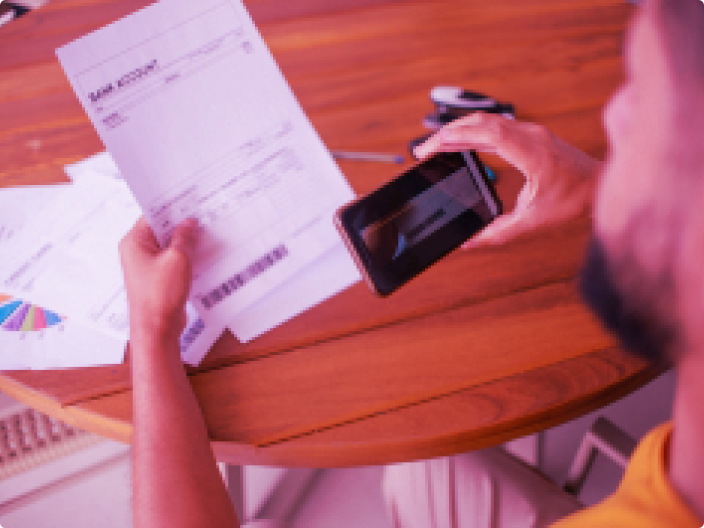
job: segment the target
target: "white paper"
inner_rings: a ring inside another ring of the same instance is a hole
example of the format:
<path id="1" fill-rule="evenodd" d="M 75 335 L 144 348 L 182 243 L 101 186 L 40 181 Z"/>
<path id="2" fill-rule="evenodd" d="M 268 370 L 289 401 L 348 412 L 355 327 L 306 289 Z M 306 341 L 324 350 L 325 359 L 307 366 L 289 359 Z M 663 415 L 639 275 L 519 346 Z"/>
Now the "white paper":
<path id="1" fill-rule="evenodd" d="M 3 325 L 0 329 L 0 370 L 70 368 L 118 364 L 123 361 L 126 341 L 112 337 L 69 319 L 65 319 L 42 328 L 31 327 L 21 330 L 11 326 L 14 317 L 24 317 L 27 321 L 25 307 L 29 305 L 31 310 L 38 311 L 39 307 L 23 302 L 3 321 Z M 0 310 L 21 300 L 12 298 L 0 303 Z"/>
<path id="2" fill-rule="evenodd" d="M 73 182 L 82 182 L 85 178 L 104 177 L 116 179 L 122 179 L 118 168 L 113 158 L 106 150 L 74 163 L 63 166 L 64 171 Z"/>
<path id="3" fill-rule="evenodd" d="M 361 279 L 360 275 L 343 244 L 339 243 L 318 260 L 314 262 L 280 286 L 238 314 L 227 326 L 241 342 L 246 343 L 342 291 Z M 85 181 L 84 178 L 105 177 L 120 179 L 119 169 L 110 154 L 105 151 L 63 168 L 74 181 Z M 203 321 L 198 321 L 197 315 L 189 304 L 188 308 L 189 323 L 182 339 L 182 357 L 184 361 L 197 365 L 204 356 L 210 346 L 198 346 L 198 342 L 191 342 L 192 336 L 200 329 L 205 330 Z M 201 343 L 210 341 L 206 334 L 198 338 Z M 216 334 L 209 327 L 207 333 Z M 215 335 L 211 344 L 220 336 Z"/>
<path id="4" fill-rule="evenodd" d="M 0 290 L 0 370 L 66 368 L 94 366 L 120 363 L 124 360 L 125 340 L 114 338 L 72 320 L 57 321 L 53 314 L 46 314 L 43 309 L 28 302 L 5 294 Z M 17 187 L 0 189 L 0 255 L 8 255 L 6 243 L 16 236 L 21 236 L 24 225 L 49 204 L 70 190 L 71 185 L 60 185 Z"/>
<path id="5" fill-rule="evenodd" d="M 242 312 L 230 323 L 229 328 L 242 342 L 246 343 L 299 314 L 313 307 L 347 288 L 361 279 L 358 271 L 345 247 L 340 243 L 314 263 L 271 293 Z"/>
<path id="6" fill-rule="evenodd" d="M 4 251 L 8 254 L 0 263 L 0 288 L 54 311 L 68 316 L 116 338 L 128 339 L 129 323 L 117 244 L 142 213 L 123 182 L 101 179 L 72 186 L 49 205 L 36 213 L 19 234 L 7 242 Z"/>
<path id="7" fill-rule="evenodd" d="M 16 237 L 1 248 L 6 256 L 0 264 L 1 291 L 14 294 L 16 298 L 25 300 L 69 317 L 72 321 L 67 333 L 74 341 L 80 339 L 81 329 L 72 330 L 75 324 L 85 329 L 87 342 L 99 340 L 98 333 L 106 333 L 105 337 L 121 343 L 122 350 L 129 335 L 129 313 L 118 252 L 118 243 L 132 227 L 141 214 L 138 205 L 123 182 L 95 176 L 82 180 L 80 184 L 61 187 L 66 190 L 58 194 L 53 202 L 34 207 L 31 193 L 23 196 L 23 212 L 32 218 Z M 191 312 L 181 340 L 181 358 L 190 364 L 197 365 L 225 328 L 206 326 Z M 17 214 L 11 214 L 1 225 L 16 232 L 20 226 Z M 18 192 L 8 193 L 9 198 L 20 198 Z M 79 167 L 86 174 L 90 174 L 89 167 Z M 51 343 L 67 342 L 66 338 Z M 1 217 L 10 209 L 5 207 Z M 11 336 L 5 336 L 6 344 Z M 73 360 L 81 362 L 77 355 Z M 92 339 L 88 333 L 97 335 Z"/>
<path id="8" fill-rule="evenodd" d="M 58 185 L 35 186 L 24 186 L 5 188 L 0 189 L 0 244 L 12 238 L 25 224 L 35 212 L 39 211 L 58 197 L 66 189 L 71 186 L 67 184 L 56 184 Z"/>
<path id="9" fill-rule="evenodd" d="M 180 342 L 181 352 L 181 357 L 183 361 L 193 366 L 197 366 L 202 361 L 209 351 L 212 346 L 219 338 L 225 329 L 221 327 L 206 324 L 193 307 L 191 303 L 186 304 L 187 321 L 185 329 L 181 336 Z"/>
<path id="10" fill-rule="evenodd" d="M 162 244 L 177 224 L 188 216 L 198 217 L 202 227 L 195 263 L 191 301 L 208 325 L 224 325 L 340 243 L 332 222 L 333 211 L 354 195 L 302 111 L 243 6 L 234 0 L 162 0 L 56 51 L 76 94 L 121 170 Z"/>
<path id="11" fill-rule="evenodd" d="M 188 319 L 180 341 L 182 361 L 197 366 L 220 336 L 225 329 L 224 326 L 206 325 L 197 313 L 189 302 L 186 307 Z M 74 182 L 81 184 L 89 183 L 97 179 L 118 180 L 122 179 L 118 168 L 113 159 L 108 152 L 102 152 L 78 162 L 64 167 L 64 169 Z M 125 218 L 125 230 L 131 229 L 135 218 Z M 123 308 L 127 314 L 127 305 Z M 139 208 L 135 201 L 134 207 Z M 120 241 L 116 239 L 115 244 Z"/>

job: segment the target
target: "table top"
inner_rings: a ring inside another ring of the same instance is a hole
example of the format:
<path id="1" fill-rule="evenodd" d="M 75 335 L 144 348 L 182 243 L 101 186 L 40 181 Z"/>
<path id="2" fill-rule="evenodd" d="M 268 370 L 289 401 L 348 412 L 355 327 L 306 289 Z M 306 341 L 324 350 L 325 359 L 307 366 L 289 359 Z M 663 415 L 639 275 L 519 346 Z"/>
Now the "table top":
<path id="1" fill-rule="evenodd" d="M 375 298 L 362 282 L 245 346 L 227 332 L 199 367 L 188 370 L 219 459 L 233 463 L 324 467 L 383 463 L 450 454 L 499 443 L 569 420 L 613 401 L 652 379 L 659 371 L 625 354 L 587 311 L 576 292 L 575 280 L 590 227 L 587 218 L 542 231 L 497 248 L 455 252 L 387 299 Z M 557 134 L 597 157 L 606 151 L 600 109 L 621 79 L 621 42 L 630 7 L 621 0 L 565 0 L 468 2 L 464 0 L 249 0 L 245 2 L 294 91 L 325 143 L 332 149 L 405 153 L 408 140 L 425 133 L 420 121 L 432 108 L 428 90 L 439 84 L 463 86 L 515 104 L 518 118 L 546 124 Z M 49 4 L 0 29 L 0 186 L 64 182 L 63 166 L 105 149 L 72 92 L 54 54 L 55 48 L 145 5 L 144 0 L 53 0 Z M 2 372 L 0 389 L 36 408 L 80 427 L 129 443 L 131 432 L 131 390 L 128 363 L 122 365 L 71 370 Z M 340 160 L 340 166 L 357 193 L 365 193 L 399 171 L 399 166 Z M 498 193 L 509 210 L 523 181 L 519 173 L 494 157 L 483 157 L 498 175 Z"/>

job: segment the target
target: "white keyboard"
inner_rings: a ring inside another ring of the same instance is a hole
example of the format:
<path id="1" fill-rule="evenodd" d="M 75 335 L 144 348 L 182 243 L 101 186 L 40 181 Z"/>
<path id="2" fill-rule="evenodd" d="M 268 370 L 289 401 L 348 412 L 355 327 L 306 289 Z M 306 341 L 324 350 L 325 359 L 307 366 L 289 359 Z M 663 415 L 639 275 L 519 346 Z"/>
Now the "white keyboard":
<path id="1" fill-rule="evenodd" d="M 4 504 L 60 480 L 128 453 L 130 446 L 107 440 L 99 436 L 68 425 L 53 418 L 14 401 L 0 393 L 0 505 Z"/>
<path id="2" fill-rule="evenodd" d="M 53 418 L 19 404 L 0 415 L 0 480 L 4 479 L 77 450 L 99 442 L 101 438 L 65 424 Z"/>

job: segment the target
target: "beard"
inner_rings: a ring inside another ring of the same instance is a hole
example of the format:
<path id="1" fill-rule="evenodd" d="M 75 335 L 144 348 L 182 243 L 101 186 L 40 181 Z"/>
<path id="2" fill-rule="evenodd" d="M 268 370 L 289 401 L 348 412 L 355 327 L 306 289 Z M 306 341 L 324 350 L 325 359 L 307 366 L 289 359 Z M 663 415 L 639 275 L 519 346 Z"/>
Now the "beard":
<path id="1" fill-rule="evenodd" d="M 666 302 L 673 297 L 671 283 L 666 277 L 655 280 L 643 276 L 633 259 L 625 259 L 617 264 L 608 259 L 603 243 L 593 234 L 588 246 L 585 262 L 580 274 L 579 280 L 582 297 L 608 330 L 617 336 L 625 349 L 634 355 L 660 365 L 666 366 L 671 364 L 673 351 L 678 337 L 676 325 L 670 321 L 665 307 L 672 303 Z M 627 277 L 627 284 L 622 278 Z"/>

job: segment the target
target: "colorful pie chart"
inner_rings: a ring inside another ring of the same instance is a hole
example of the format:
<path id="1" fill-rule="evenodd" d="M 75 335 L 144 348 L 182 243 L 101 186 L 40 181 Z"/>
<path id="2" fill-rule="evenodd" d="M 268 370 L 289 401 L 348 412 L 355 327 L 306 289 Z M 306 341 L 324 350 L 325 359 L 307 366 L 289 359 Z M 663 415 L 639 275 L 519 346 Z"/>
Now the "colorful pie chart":
<path id="1" fill-rule="evenodd" d="M 5 294 L 0 294 L 0 329 L 5 331 L 26 332 L 38 331 L 56 325 L 62 321 L 61 317 L 53 312 L 32 304 Z"/>

